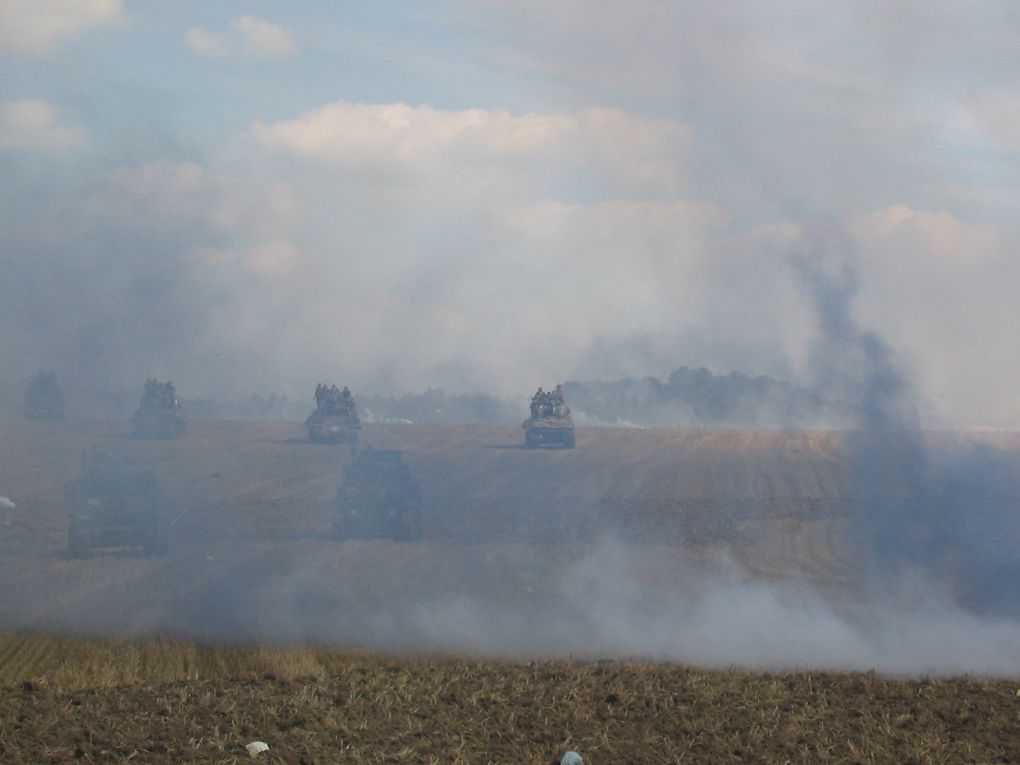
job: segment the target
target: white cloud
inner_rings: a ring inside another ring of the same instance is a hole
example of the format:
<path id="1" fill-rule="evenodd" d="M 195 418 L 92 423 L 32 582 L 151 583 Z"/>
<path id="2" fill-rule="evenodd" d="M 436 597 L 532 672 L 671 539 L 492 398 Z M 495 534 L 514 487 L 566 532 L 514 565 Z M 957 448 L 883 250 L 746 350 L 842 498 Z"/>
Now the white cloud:
<path id="1" fill-rule="evenodd" d="M 229 47 L 228 41 L 223 34 L 208 32 L 198 28 L 190 28 L 186 34 L 186 43 L 188 47 L 202 55 L 212 58 L 219 58 L 224 56 L 228 53 Z"/>
<path id="2" fill-rule="evenodd" d="M 99 26 L 120 25 L 126 21 L 122 0 L 0 0 L 0 53 L 36 55 L 44 53 L 59 43 L 74 39 Z"/>
<path id="3" fill-rule="evenodd" d="M 10 151 L 61 152 L 81 146 L 85 141 L 82 130 L 58 126 L 54 124 L 57 114 L 57 108 L 48 102 L 40 100 L 17 100 L 0 103 L 0 150 Z"/>
<path id="4" fill-rule="evenodd" d="M 374 174 L 388 173 L 395 184 L 408 172 L 429 185 L 446 185 L 452 195 L 466 189 L 471 194 L 518 184 L 527 188 L 546 187 L 545 194 L 612 196 L 674 196 L 687 185 L 687 164 L 694 133 L 680 121 L 640 118 L 615 109 L 589 109 L 578 112 L 516 115 L 504 110 L 446 110 L 402 104 L 377 105 L 337 102 L 284 122 L 268 125 L 256 124 L 252 131 L 256 140 L 266 149 Z M 557 188 L 566 184 L 574 189 Z"/>
<path id="5" fill-rule="evenodd" d="M 396 392 L 436 385 L 455 390 L 519 393 L 540 381 L 665 373 L 682 364 L 781 376 L 807 383 L 816 317 L 790 269 L 790 254 L 804 249 L 804 227 L 786 211 L 761 226 L 745 227 L 690 164 L 699 137 L 681 120 L 645 118 L 619 109 L 560 110 L 542 113 L 337 102 L 281 122 L 257 124 L 227 152 L 202 163 L 155 163 L 119 170 L 90 200 L 82 230 L 115 231 L 119 238 L 159 244 L 171 283 L 181 282 L 159 324 L 173 327 L 200 315 L 203 337 L 166 340 L 186 368 L 176 375 L 208 390 L 236 379 L 283 381 L 291 391 L 315 382 L 327 364 L 360 389 Z M 923 393 L 953 425 L 1006 423 L 1020 385 L 1013 287 L 1020 279 L 1009 233 L 953 210 L 928 210 L 906 199 L 860 214 L 832 211 L 861 285 L 852 307 L 864 330 L 877 330 L 917 371 Z M 143 262 L 125 258 L 126 284 Z M 206 349 L 200 360 L 189 362 L 193 340 Z M 53 127 L 52 111 L 35 122 Z"/>
<path id="6" fill-rule="evenodd" d="M 194 27 L 188 30 L 185 37 L 186 45 L 201 55 L 211 58 L 220 58 L 240 50 L 250 56 L 258 58 L 281 58 L 293 56 L 297 53 L 297 45 L 292 35 L 281 26 L 247 15 L 230 22 L 229 30 L 222 32 L 213 32 Z"/>
<path id="7" fill-rule="evenodd" d="M 295 55 L 297 48 L 292 35 L 280 26 L 246 15 L 232 22 L 230 27 L 241 34 L 246 51 L 254 56 L 263 57 L 285 57 Z"/>

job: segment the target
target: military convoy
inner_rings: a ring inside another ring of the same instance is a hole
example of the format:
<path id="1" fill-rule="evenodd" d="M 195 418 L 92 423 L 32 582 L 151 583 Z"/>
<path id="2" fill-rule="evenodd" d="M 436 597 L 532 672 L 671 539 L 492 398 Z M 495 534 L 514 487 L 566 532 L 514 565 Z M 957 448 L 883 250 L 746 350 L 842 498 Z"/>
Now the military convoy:
<path id="1" fill-rule="evenodd" d="M 177 397 L 176 391 L 172 382 L 161 383 L 154 379 L 147 379 L 139 407 L 131 418 L 133 436 L 138 438 L 159 439 L 177 438 L 185 434 L 187 422 L 183 407 Z"/>
<path id="2" fill-rule="evenodd" d="M 69 516 L 68 547 L 72 558 L 88 558 L 96 548 L 139 548 L 147 554 L 159 554 L 165 551 L 156 496 L 156 476 L 152 470 L 139 468 L 123 458 L 116 458 L 94 449 L 82 455 L 80 471 L 76 479 L 65 487 L 70 504 Z"/>
<path id="3" fill-rule="evenodd" d="M 565 402 L 561 385 L 557 385 L 553 391 L 546 392 L 540 387 L 532 399 L 530 407 L 530 416 L 522 425 L 525 431 L 525 447 L 529 449 L 547 447 L 573 449 L 575 445 L 574 424 L 568 407 Z"/>
<path id="4" fill-rule="evenodd" d="M 358 431 L 362 428 L 350 389 L 318 384 L 315 394 L 316 410 L 305 420 L 312 442 L 349 443 L 354 455 L 345 469 L 335 497 L 331 534 L 337 540 L 379 538 L 418 542 L 422 537 L 422 490 L 399 451 L 369 448 L 357 451 Z M 138 548 L 150 555 L 165 551 L 156 495 L 156 478 L 154 472 L 94 450 L 83 455 L 78 476 L 65 487 L 70 503 L 68 545 L 71 557 L 84 558 L 103 548 Z M 553 447 L 574 449 L 574 425 L 560 385 L 550 392 L 539 389 L 532 399 L 530 416 L 523 424 L 526 448 Z M 172 383 L 149 379 L 132 422 L 134 436 L 145 438 L 174 438 L 185 434 L 186 419 Z M 48 402 L 48 409 L 40 404 L 32 412 L 57 411 L 63 399 L 54 375 L 39 373 L 29 388 L 33 401 Z"/>
<path id="5" fill-rule="evenodd" d="M 418 541 L 422 536 L 421 517 L 422 492 L 419 483 L 415 480 L 398 450 L 378 450 L 370 447 L 357 453 L 345 470 L 336 496 L 333 529 L 333 537 L 338 540 L 381 537 L 404 541 Z"/>
<path id="6" fill-rule="evenodd" d="M 39 372 L 30 380 L 25 397 L 25 416 L 29 419 L 63 419 L 65 415 L 65 404 L 63 392 L 54 372 Z"/>
<path id="7" fill-rule="evenodd" d="M 340 391 L 335 385 L 327 386 L 321 383 L 317 385 L 314 397 L 316 408 L 306 420 L 306 424 L 310 440 L 319 443 L 348 443 L 353 449 L 357 449 L 358 432 L 362 427 L 358 416 L 356 404 L 350 391 L 346 386 Z"/>

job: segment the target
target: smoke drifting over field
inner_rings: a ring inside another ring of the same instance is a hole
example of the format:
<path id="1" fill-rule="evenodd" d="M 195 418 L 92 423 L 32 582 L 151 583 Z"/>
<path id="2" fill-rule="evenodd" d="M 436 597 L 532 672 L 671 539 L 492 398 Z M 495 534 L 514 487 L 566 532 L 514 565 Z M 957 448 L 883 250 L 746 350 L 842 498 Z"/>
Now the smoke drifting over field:
<path id="1" fill-rule="evenodd" d="M 756 3 L 556 2 L 450 3 L 433 12 L 294 10 L 292 31 L 258 20 L 278 41 L 271 70 L 258 66 L 262 49 L 197 28 L 190 4 L 55 29 L 26 2 L 11 11 L 32 48 L 0 42 L 11 98 L 0 103 L 0 394 L 13 402 L 32 373 L 51 368 L 69 385 L 69 415 L 125 417 L 144 378 L 174 379 L 183 398 L 235 402 L 229 418 L 286 419 L 319 380 L 346 384 L 366 399 L 428 389 L 513 400 L 557 381 L 663 377 L 682 366 L 773 378 L 753 422 L 776 428 L 851 427 L 838 458 L 826 452 L 804 472 L 847 466 L 837 493 L 850 510 L 818 520 L 806 494 L 797 522 L 845 524 L 854 571 L 817 586 L 742 566 L 736 551 L 762 529 L 741 516 L 718 538 L 688 540 L 687 558 L 659 539 L 544 537 L 527 545 L 454 543 L 440 536 L 420 547 L 295 539 L 287 523 L 329 501 L 341 466 L 312 478 L 286 438 L 260 467 L 242 466 L 243 488 L 217 494 L 211 461 L 239 446 L 227 436 L 206 452 L 145 452 L 180 495 L 167 501 L 182 543 L 166 561 L 115 556 L 85 563 L 63 560 L 63 483 L 75 468 L 62 431 L 36 428 L 31 461 L 7 442 L 0 469 L 22 487 L 0 485 L 16 506 L 3 509 L 12 585 L 0 598 L 0 625 L 112 631 L 180 630 L 219 638 L 339 640 L 392 648 L 645 655 L 715 664 L 846 666 L 908 672 L 1020 672 L 1020 467 L 1015 450 L 991 442 L 932 445 L 922 428 L 1020 428 L 1016 284 L 1020 284 L 1016 3 L 984 2 L 980 11 L 954 3 L 781 2 L 764 15 Z M 545 474 L 536 493 L 565 481 L 587 525 L 606 524 L 603 502 L 660 501 L 646 482 L 680 470 L 668 463 L 645 475 L 640 430 L 609 461 Z M 435 469 L 448 444 L 437 435 L 422 480 L 450 503 L 513 504 L 539 468 L 491 469 L 493 488 L 457 484 L 457 462 L 491 445 L 474 444 Z M 743 480 L 753 522 L 766 511 L 774 476 L 745 454 L 710 452 L 716 460 L 693 478 L 719 495 Z M 315 482 L 312 502 L 265 498 L 274 486 Z M 235 403 L 271 390 L 287 394 L 248 411 Z M 735 424 L 731 421 L 651 419 L 652 424 Z M 75 408 L 74 390 L 89 390 L 94 409 Z M 678 513 L 697 512 L 671 486 Z M 278 519 L 270 529 L 255 529 L 254 515 Z"/>
<path id="2" fill-rule="evenodd" d="M 565 0 L 554 3 L 458 3 L 437 13 L 436 27 L 394 10 L 385 14 L 307 12 L 304 41 L 295 29 L 273 87 L 251 60 L 199 51 L 142 11 L 96 37 L 81 31 L 67 49 L 48 33 L 29 36 L 50 42 L 32 54 L 9 47 L 12 98 L 0 104 L 0 325 L 0 377 L 13 384 L 44 368 L 93 386 L 132 391 L 148 376 L 175 380 L 186 398 L 237 398 L 276 390 L 302 400 L 320 379 L 336 380 L 367 396 L 441 387 L 453 393 L 525 394 L 540 382 L 664 375 L 682 365 L 809 383 L 810 310 L 785 259 L 790 237 L 804 220 L 835 220 L 852 248 L 861 291 L 854 312 L 916 370 L 921 417 L 957 427 L 1012 427 L 1020 423 L 1013 284 L 1018 284 L 1016 150 L 1012 122 L 1015 8 L 991 2 L 978 14 L 947 4 L 901 4 L 895 12 L 845 0 L 820 11 L 793 1 L 762 17 L 753 3 L 698 3 L 669 8 L 649 0 L 590 8 Z M 381 45 L 344 51 L 351 65 L 334 66 L 330 45 L 364 26 Z M 123 57 L 144 47 L 146 65 L 124 83 Z M 409 25 L 423 30 L 422 60 L 411 54 L 401 36 Z M 20 30 L 47 25 L 26 6 L 12 13 Z M 173 14 L 180 29 L 193 28 L 195 9 L 184 5 Z"/>

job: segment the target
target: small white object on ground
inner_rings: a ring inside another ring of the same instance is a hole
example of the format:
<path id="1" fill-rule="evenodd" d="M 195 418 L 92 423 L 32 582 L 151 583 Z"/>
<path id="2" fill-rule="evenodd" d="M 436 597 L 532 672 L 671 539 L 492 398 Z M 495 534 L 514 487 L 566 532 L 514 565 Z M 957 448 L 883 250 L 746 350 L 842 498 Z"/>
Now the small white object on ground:
<path id="1" fill-rule="evenodd" d="M 5 496 L 0 496 L 0 508 L 9 509 L 15 509 L 16 507 L 15 503 L 9 498 Z"/>
<path id="2" fill-rule="evenodd" d="M 269 746 L 265 742 L 259 741 L 253 741 L 245 746 L 250 757 L 255 758 L 261 753 L 269 750 Z"/>
<path id="3" fill-rule="evenodd" d="M 568 750 L 561 759 L 560 765 L 583 765 L 583 758 L 576 751 Z"/>

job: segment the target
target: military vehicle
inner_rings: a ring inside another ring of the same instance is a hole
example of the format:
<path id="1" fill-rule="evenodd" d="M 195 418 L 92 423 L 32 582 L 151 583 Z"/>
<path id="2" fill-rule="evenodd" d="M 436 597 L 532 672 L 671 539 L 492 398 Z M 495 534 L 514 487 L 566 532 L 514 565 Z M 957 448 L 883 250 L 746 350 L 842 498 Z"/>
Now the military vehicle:
<path id="1" fill-rule="evenodd" d="M 29 419 L 63 419 L 65 415 L 65 405 L 63 392 L 54 373 L 39 372 L 30 381 L 25 397 L 25 416 Z"/>
<path id="2" fill-rule="evenodd" d="M 172 382 L 161 383 L 154 379 L 147 379 L 139 407 L 131 418 L 133 436 L 140 438 L 154 438 L 163 439 L 178 438 L 186 432 L 187 424 L 184 409 L 177 397 L 176 391 Z"/>
<path id="3" fill-rule="evenodd" d="M 69 554 L 76 558 L 88 558 L 96 548 L 140 548 L 147 554 L 159 554 L 165 552 L 165 544 L 161 533 L 156 494 L 156 477 L 152 470 L 138 468 L 128 461 L 105 454 L 93 448 L 92 452 L 83 454 L 80 473 L 65 489 L 70 502 L 68 540 Z"/>
<path id="4" fill-rule="evenodd" d="M 530 407 L 531 415 L 522 425 L 525 431 L 525 448 L 554 447 L 573 449 L 575 445 L 574 424 L 563 396 L 562 386 L 558 385 L 553 391 L 546 392 L 539 388 L 532 400 Z"/>
<path id="5" fill-rule="evenodd" d="M 353 396 L 347 387 L 339 391 L 335 385 L 328 387 L 320 383 L 316 388 L 315 397 L 316 408 L 306 420 L 310 441 L 322 443 L 346 443 L 351 445 L 352 449 L 356 449 L 359 431 L 361 426 Z"/>
<path id="6" fill-rule="evenodd" d="M 370 447 L 357 453 L 345 470 L 336 498 L 333 531 L 333 537 L 337 539 L 384 537 L 402 541 L 418 541 L 421 537 L 421 487 L 413 477 L 400 452 L 395 450 L 378 450 Z"/>

